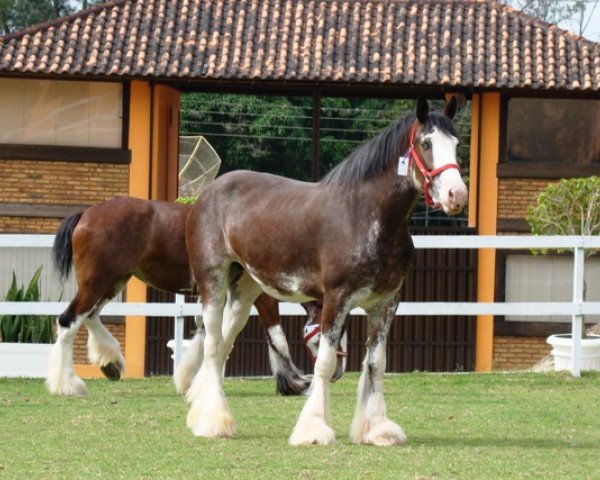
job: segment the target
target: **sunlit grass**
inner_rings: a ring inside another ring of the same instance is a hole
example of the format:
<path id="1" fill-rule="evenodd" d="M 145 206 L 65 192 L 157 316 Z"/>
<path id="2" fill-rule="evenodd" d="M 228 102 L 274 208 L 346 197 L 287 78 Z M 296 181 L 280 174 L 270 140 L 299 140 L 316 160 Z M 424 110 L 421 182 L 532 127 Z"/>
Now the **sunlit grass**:
<path id="1" fill-rule="evenodd" d="M 399 374 L 386 377 L 386 396 L 389 416 L 402 426 L 410 439 L 405 447 L 384 449 L 350 444 L 347 437 L 355 403 L 356 375 L 347 375 L 332 387 L 332 425 L 339 441 L 333 446 L 294 448 L 286 442 L 305 399 L 275 396 L 273 380 L 227 379 L 226 391 L 236 422 L 236 438 L 213 440 L 194 438 L 184 424 L 188 406 L 176 394 L 168 377 L 117 382 L 88 381 L 89 397 L 81 399 L 51 397 L 44 389 L 42 381 L 0 379 L 0 478 L 253 478 L 323 478 L 466 479 L 599 478 L 598 453 L 600 446 L 600 375 L 588 374 L 577 380 L 562 374 L 526 374 Z"/>

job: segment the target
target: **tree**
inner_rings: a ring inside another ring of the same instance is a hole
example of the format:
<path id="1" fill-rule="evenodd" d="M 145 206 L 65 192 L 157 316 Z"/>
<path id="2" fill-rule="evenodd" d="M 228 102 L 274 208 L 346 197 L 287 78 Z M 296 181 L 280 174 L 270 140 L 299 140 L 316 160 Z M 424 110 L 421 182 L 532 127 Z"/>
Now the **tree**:
<path id="1" fill-rule="evenodd" d="M 532 233 L 536 235 L 600 235 L 600 178 L 595 176 L 581 178 L 564 179 L 557 183 L 549 184 L 539 195 L 535 206 L 528 208 L 527 221 L 531 227 Z"/>
<path id="2" fill-rule="evenodd" d="M 87 8 L 96 4 L 102 3 L 103 0 L 0 0 L 0 34 L 7 34 L 20 29 L 56 18 L 74 13 L 79 10 Z"/>
<path id="3" fill-rule="evenodd" d="M 535 206 L 530 207 L 526 218 L 534 235 L 600 235 L 600 178 L 595 176 L 583 178 L 564 179 L 557 183 L 549 184 L 539 195 Z M 553 356 L 547 355 L 532 368 L 536 371 L 545 371 L 553 369 Z M 600 323 L 587 329 L 586 334 L 600 334 Z M 533 253 L 548 253 L 548 249 L 544 251 Z M 589 251 L 588 256 L 596 252 Z"/>
<path id="4" fill-rule="evenodd" d="M 565 24 L 579 35 L 585 35 L 590 26 L 600 0 L 509 0 L 508 3 L 521 10 L 527 13 L 540 18 L 550 23 L 559 24 Z M 596 35 L 599 32 L 589 32 Z"/>

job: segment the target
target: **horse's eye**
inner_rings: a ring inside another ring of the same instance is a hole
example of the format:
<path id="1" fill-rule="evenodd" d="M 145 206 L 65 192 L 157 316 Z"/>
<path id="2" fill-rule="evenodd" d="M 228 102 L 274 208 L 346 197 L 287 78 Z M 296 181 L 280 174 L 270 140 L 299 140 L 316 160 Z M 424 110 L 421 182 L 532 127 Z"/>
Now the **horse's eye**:
<path id="1" fill-rule="evenodd" d="M 423 150 L 427 150 L 431 148 L 431 143 L 427 140 L 422 142 L 422 146 Z"/>

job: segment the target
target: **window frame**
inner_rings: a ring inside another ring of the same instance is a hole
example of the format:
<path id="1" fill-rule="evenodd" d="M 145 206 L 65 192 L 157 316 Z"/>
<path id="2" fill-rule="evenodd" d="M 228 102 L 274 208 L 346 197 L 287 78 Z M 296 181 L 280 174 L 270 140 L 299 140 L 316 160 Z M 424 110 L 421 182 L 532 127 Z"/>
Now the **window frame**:
<path id="1" fill-rule="evenodd" d="M 61 161 L 79 163 L 131 164 L 131 152 L 129 148 L 130 95 L 130 82 L 116 82 L 122 84 L 122 115 L 120 148 L 76 146 L 31 144 L 0 143 L 0 160 L 16 160 Z"/>
<path id="2" fill-rule="evenodd" d="M 510 99 L 517 98 L 523 98 L 545 100 L 551 100 L 557 97 L 552 97 L 532 95 L 506 95 L 502 95 L 500 111 L 500 141 L 499 156 L 497 168 L 497 177 L 500 179 L 523 178 L 542 179 L 553 179 L 572 178 L 584 176 L 600 175 L 600 164 L 570 164 L 554 162 L 511 162 L 507 160 L 508 140 L 508 106 Z M 562 97 L 559 99 L 580 101 L 587 100 L 598 100 L 594 98 L 568 97 L 569 98 Z"/>

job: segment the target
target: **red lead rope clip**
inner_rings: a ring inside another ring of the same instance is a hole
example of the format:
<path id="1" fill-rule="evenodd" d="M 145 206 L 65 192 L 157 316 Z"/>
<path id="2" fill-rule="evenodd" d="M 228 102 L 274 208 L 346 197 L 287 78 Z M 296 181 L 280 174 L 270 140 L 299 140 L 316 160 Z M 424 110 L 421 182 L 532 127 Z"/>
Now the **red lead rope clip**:
<path id="1" fill-rule="evenodd" d="M 321 336 L 321 329 L 319 324 L 307 324 L 304 328 L 304 340 L 312 362 L 315 363 L 317 358 L 319 344 Z M 337 350 L 337 356 L 347 357 L 347 353 L 341 350 Z"/>

